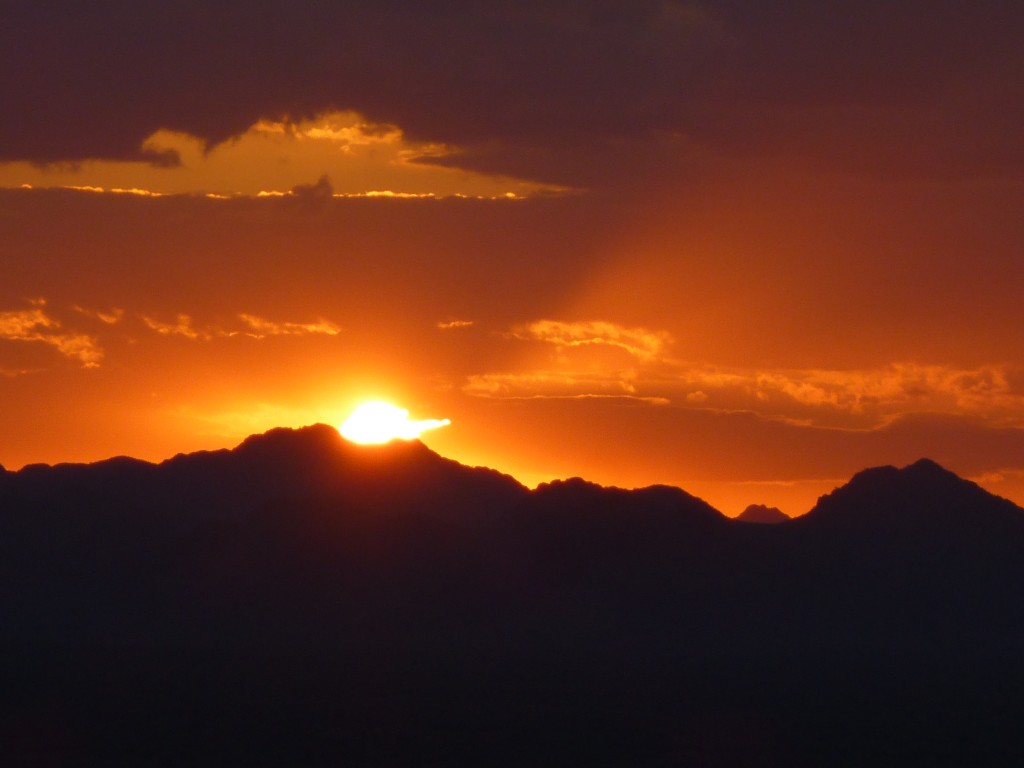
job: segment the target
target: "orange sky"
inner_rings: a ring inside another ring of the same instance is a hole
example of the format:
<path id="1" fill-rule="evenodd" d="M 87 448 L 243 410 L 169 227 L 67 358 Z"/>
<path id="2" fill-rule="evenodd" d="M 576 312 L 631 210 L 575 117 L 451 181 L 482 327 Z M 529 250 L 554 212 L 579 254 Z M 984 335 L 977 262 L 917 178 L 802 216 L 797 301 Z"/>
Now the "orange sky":
<path id="1" fill-rule="evenodd" d="M 1021 57 L 997 24 L 948 14 L 923 33 L 910 12 L 895 17 L 879 55 L 915 39 L 885 72 L 873 72 L 851 54 L 877 28 L 853 25 L 840 34 L 811 10 L 775 21 L 782 33 L 808 23 L 821 34 L 792 48 L 793 60 L 770 58 L 774 43 L 719 3 L 678 3 L 671 15 L 643 4 L 615 19 L 501 7 L 523 24 L 507 28 L 469 14 L 450 27 L 456 49 L 474 52 L 483 88 L 437 50 L 423 61 L 450 78 L 418 81 L 423 93 L 402 100 L 384 70 L 370 68 L 344 92 L 285 69 L 234 85 L 209 84 L 223 112 L 172 88 L 160 98 L 138 90 L 143 107 L 112 99 L 101 76 L 73 99 L 53 73 L 73 64 L 51 57 L 18 80 L 0 74 L 0 94 L 27 109 L 25 122 L 0 126 L 0 464 L 10 469 L 32 462 L 88 461 L 123 453 L 154 460 L 182 451 L 231 446 L 255 431 L 322 421 L 338 424 L 361 399 L 384 398 L 408 408 L 414 418 L 451 418 L 424 441 L 444 456 L 509 472 L 528 484 L 572 475 L 623 486 L 676 484 L 734 515 L 749 503 L 769 503 L 797 515 L 860 468 L 928 457 L 1024 505 L 1024 258 L 1024 181 L 1017 140 Z M 516 35 L 527 35 L 540 56 L 550 37 L 577 40 L 580 63 L 597 62 L 607 40 L 671 36 L 683 47 L 651 48 L 637 61 L 631 45 L 613 49 L 620 68 L 602 80 L 559 59 L 549 59 L 549 93 L 529 90 L 530 59 L 502 69 Z M 958 68 L 943 62 L 943 44 L 960 24 L 984 26 L 989 46 L 957 48 Z M 302 118 L 287 119 L 271 95 L 292 82 Z M 38 114 L 66 115 L 63 133 L 33 122 Z"/>

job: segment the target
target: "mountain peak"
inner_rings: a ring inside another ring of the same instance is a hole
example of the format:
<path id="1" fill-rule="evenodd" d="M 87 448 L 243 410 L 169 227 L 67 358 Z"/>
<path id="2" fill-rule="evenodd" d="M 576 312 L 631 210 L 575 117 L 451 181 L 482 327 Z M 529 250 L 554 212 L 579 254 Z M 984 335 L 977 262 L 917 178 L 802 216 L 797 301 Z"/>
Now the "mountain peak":
<path id="1" fill-rule="evenodd" d="M 358 444 L 343 438 L 336 427 L 322 423 L 295 428 L 279 427 L 246 438 L 232 451 L 241 455 L 254 455 L 285 452 L 310 456 L 378 456 L 387 455 L 416 456 L 439 456 L 417 439 L 407 440 L 394 440 L 381 444 Z"/>
<path id="2" fill-rule="evenodd" d="M 970 482 L 961 478 L 951 471 L 945 468 L 935 461 L 928 458 L 921 458 L 901 470 L 908 475 L 920 478 L 926 478 L 933 481 L 943 478 L 947 481 L 954 480 L 963 483 Z"/>
<path id="3" fill-rule="evenodd" d="M 789 516 L 776 507 L 772 507 L 760 504 L 750 504 L 735 520 L 748 523 L 771 524 L 785 522 L 791 519 Z"/>
<path id="4" fill-rule="evenodd" d="M 362 471 L 377 466 L 399 463 L 447 462 L 418 440 L 397 440 L 377 445 L 360 445 L 344 439 L 335 427 L 321 423 L 297 428 L 280 427 L 249 436 L 234 448 L 182 454 L 162 463 L 174 465 L 193 464 L 199 462 L 227 463 L 252 469 L 261 468 L 271 474 L 292 474 L 321 476 L 358 468 Z"/>
<path id="5" fill-rule="evenodd" d="M 280 442 L 297 442 L 318 443 L 322 445 L 331 445 L 339 443 L 340 435 L 337 429 L 324 423 L 319 423 L 297 428 L 279 427 L 273 428 L 265 432 L 251 435 L 244 439 L 239 447 Z"/>
<path id="6" fill-rule="evenodd" d="M 809 523 L 835 523 L 860 527 L 906 527 L 917 529 L 928 526 L 945 526 L 959 522 L 980 522 L 1009 514 L 1018 515 L 1023 511 L 1011 502 L 986 491 L 976 484 L 957 475 L 930 459 L 923 458 L 905 467 L 883 466 L 866 469 L 858 473 L 845 485 L 820 498 L 815 506 L 804 518 Z"/>

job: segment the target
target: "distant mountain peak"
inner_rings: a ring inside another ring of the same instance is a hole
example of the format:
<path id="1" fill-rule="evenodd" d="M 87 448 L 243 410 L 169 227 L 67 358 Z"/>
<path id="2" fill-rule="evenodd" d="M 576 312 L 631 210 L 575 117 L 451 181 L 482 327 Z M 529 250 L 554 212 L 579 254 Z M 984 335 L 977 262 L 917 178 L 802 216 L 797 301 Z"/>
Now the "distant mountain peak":
<path id="1" fill-rule="evenodd" d="M 751 504 L 735 519 L 742 522 L 765 524 L 770 524 L 786 522 L 791 519 L 788 515 L 777 508 L 760 504 Z"/>
<path id="2" fill-rule="evenodd" d="M 923 457 L 904 468 L 907 470 L 914 471 L 939 471 L 948 474 L 955 474 L 950 472 L 933 460 L 925 457 Z"/>
<path id="3" fill-rule="evenodd" d="M 866 492 L 922 492 L 939 488 L 976 492 L 991 496 L 974 483 L 963 478 L 930 459 L 922 458 L 907 466 L 900 468 L 891 465 L 869 468 L 856 473 L 844 488 L 856 489 Z"/>
<path id="4" fill-rule="evenodd" d="M 923 458 L 901 469 L 890 465 L 866 469 L 854 475 L 848 483 L 819 498 L 818 503 L 804 518 L 809 523 L 836 523 L 873 527 L 908 526 L 912 528 L 933 527 L 964 521 L 978 522 L 1009 514 L 1018 515 L 1024 511 L 1009 501 L 986 491 L 975 483 L 960 477 L 932 460 Z"/>

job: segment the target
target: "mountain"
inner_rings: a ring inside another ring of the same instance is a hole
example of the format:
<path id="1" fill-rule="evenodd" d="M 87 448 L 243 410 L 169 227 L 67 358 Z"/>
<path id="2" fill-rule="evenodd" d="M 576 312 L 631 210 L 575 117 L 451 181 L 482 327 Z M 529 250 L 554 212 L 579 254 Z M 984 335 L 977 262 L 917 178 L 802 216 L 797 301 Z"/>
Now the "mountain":
<path id="1" fill-rule="evenodd" d="M 872 572 L 880 572 L 883 566 L 897 572 L 935 579 L 978 579 L 984 574 L 995 583 L 1014 570 L 1014 564 L 1024 550 L 1021 509 L 1008 500 L 993 495 L 925 458 L 901 469 L 889 466 L 869 469 L 856 474 L 848 484 L 819 499 L 812 511 L 794 521 L 795 535 L 812 537 L 817 551 L 832 551 L 835 564 L 851 560 L 850 568 L 867 567 L 870 560 Z"/>
<path id="2" fill-rule="evenodd" d="M 1017 718 L 1024 681 L 1024 511 L 929 462 L 866 470 L 785 526 L 734 522 L 680 489 L 657 486 L 633 491 L 601 487 L 577 478 L 527 489 L 508 476 L 444 459 L 416 441 L 357 447 L 320 425 L 253 436 L 234 449 L 180 455 L 156 465 L 123 457 L 88 465 L 33 466 L 0 474 L 0 757 L 8 765 L 588 765 L 1006 765 L 1024 759 Z"/>
<path id="3" fill-rule="evenodd" d="M 752 504 L 747 506 L 742 513 L 735 518 L 739 521 L 753 523 L 761 523 L 770 524 L 788 521 L 790 517 L 777 508 L 759 504 Z"/>
<path id="4" fill-rule="evenodd" d="M 920 528 L 959 525 L 973 517 L 974 524 L 984 524 L 998 520 L 1016 520 L 1021 509 L 1009 501 L 992 495 L 974 483 L 964 480 L 928 459 L 922 459 L 902 469 L 889 466 L 867 469 L 855 475 L 849 483 L 822 498 L 804 519 L 818 525 L 867 527 L 874 528 L 898 525 Z"/>

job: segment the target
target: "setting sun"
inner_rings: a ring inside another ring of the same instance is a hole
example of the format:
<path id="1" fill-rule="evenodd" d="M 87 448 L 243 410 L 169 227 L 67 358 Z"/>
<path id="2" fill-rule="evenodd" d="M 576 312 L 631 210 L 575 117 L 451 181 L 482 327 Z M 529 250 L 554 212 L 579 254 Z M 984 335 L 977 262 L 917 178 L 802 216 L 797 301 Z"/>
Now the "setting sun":
<path id="1" fill-rule="evenodd" d="M 419 437 L 423 432 L 450 424 L 449 419 L 430 419 L 419 421 L 410 420 L 408 410 L 380 401 L 368 401 L 359 405 L 339 428 L 341 435 L 352 442 L 363 444 L 381 444 L 396 439 L 410 440 Z"/>

